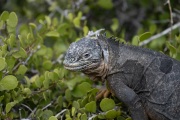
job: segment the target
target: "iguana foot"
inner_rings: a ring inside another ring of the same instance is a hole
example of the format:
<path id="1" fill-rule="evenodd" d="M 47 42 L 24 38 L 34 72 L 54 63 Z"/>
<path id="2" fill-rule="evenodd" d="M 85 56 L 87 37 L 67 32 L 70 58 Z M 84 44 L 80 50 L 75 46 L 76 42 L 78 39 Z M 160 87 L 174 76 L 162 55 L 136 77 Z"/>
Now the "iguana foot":
<path id="1" fill-rule="evenodd" d="M 99 92 L 98 92 L 96 96 L 96 100 L 98 100 L 102 98 L 107 98 L 111 93 L 108 89 L 104 88 L 102 88 L 102 90 L 101 88 Z"/>

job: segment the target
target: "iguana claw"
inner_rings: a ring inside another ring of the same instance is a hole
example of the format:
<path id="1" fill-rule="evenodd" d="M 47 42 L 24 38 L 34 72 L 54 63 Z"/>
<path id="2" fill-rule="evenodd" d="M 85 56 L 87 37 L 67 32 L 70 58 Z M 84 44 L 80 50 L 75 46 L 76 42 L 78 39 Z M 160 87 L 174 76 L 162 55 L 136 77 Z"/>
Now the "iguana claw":
<path id="1" fill-rule="evenodd" d="M 98 100 L 102 98 L 107 98 L 111 93 L 108 89 L 104 88 L 101 88 L 103 89 L 99 89 L 101 90 L 97 93 L 96 100 Z"/>

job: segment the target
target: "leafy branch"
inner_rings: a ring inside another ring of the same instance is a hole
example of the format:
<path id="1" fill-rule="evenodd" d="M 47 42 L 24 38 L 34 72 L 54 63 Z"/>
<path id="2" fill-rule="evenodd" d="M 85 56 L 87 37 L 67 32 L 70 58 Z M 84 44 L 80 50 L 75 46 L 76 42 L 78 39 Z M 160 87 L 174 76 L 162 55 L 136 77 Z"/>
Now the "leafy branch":
<path id="1" fill-rule="evenodd" d="M 178 29 L 180 26 L 180 22 L 177 23 L 172 26 L 173 27 L 168 28 L 160 33 L 157 34 L 147 39 L 142 42 L 139 43 L 139 46 L 143 46 L 154 40 L 156 40 L 156 39 L 161 37 L 169 33 L 173 30 Z"/>

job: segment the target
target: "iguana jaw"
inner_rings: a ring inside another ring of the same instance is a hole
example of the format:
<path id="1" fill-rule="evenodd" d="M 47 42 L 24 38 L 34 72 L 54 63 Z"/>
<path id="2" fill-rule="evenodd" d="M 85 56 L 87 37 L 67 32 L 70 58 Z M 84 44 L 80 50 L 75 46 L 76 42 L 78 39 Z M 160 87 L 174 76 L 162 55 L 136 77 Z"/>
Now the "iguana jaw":
<path id="1" fill-rule="evenodd" d="M 73 71 L 83 71 L 88 69 L 97 68 L 95 67 L 99 66 L 100 62 L 98 61 L 88 61 L 84 62 L 84 60 L 82 63 L 78 62 L 74 63 L 67 63 L 69 62 L 65 60 L 63 63 L 66 70 L 67 69 Z"/>

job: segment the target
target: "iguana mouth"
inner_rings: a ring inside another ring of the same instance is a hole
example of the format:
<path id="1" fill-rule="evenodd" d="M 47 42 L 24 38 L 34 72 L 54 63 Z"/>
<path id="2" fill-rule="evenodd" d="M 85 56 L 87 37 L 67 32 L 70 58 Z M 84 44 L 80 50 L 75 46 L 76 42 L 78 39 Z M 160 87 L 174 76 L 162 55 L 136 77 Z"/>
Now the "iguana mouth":
<path id="1" fill-rule="evenodd" d="M 76 63 L 68 64 L 64 63 L 65 70 L 66 69 L 73 71 L 81 71 L 94 68 L 95 67 L 99 65 L 99 62 L 95 61 L 97 62 L 94 61 L 92 62 L 88 62 L 80 64 Z"/>

